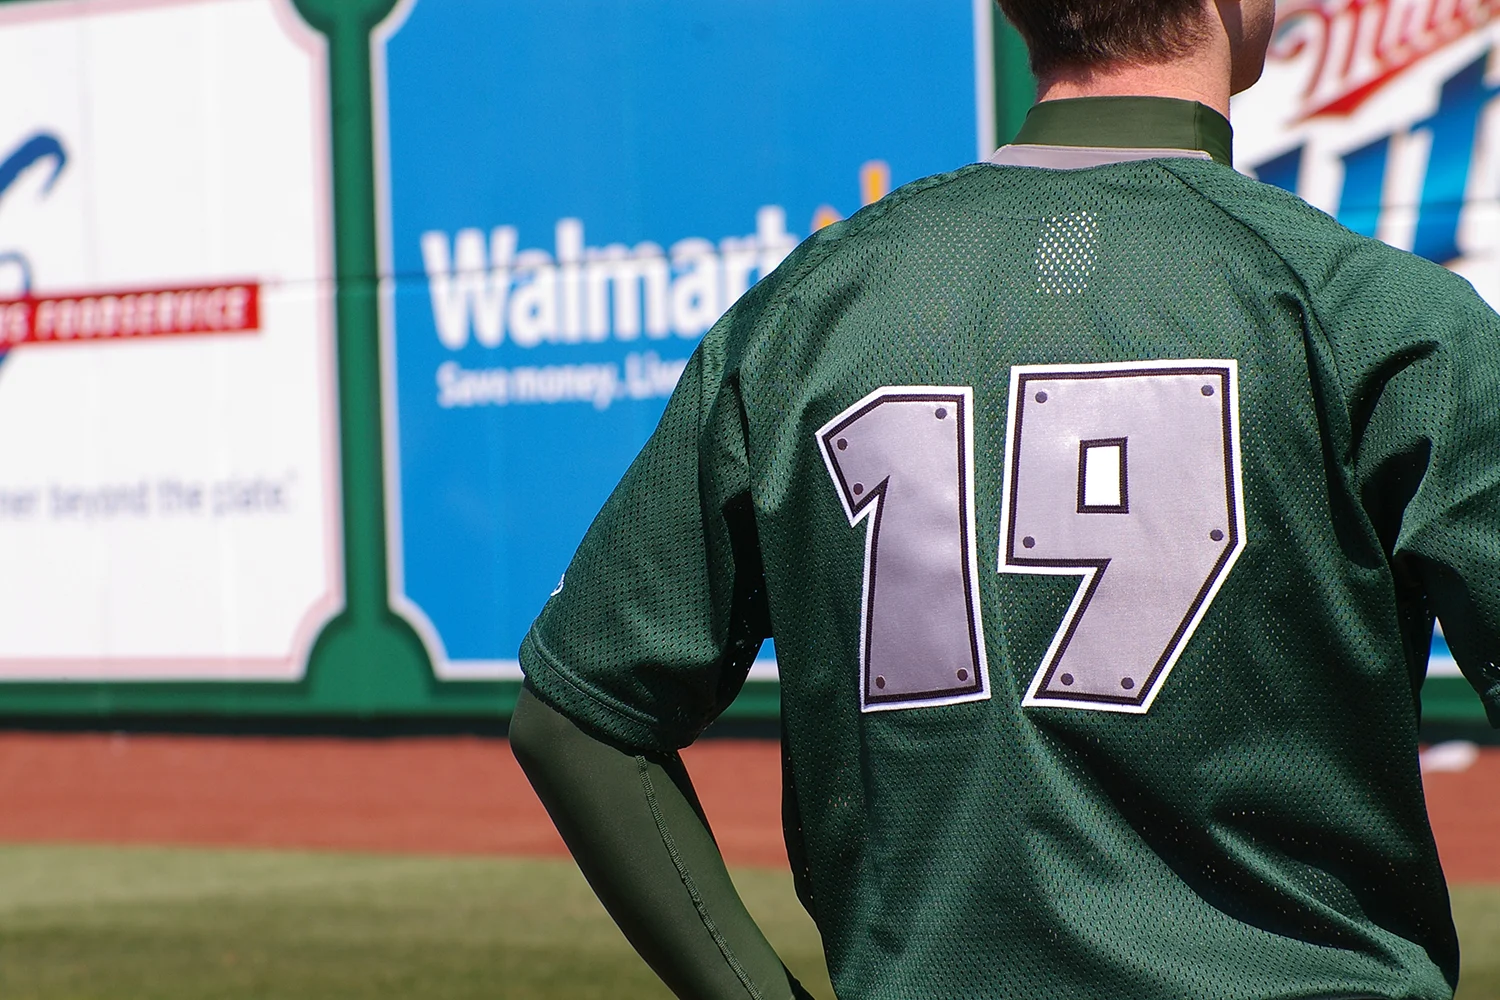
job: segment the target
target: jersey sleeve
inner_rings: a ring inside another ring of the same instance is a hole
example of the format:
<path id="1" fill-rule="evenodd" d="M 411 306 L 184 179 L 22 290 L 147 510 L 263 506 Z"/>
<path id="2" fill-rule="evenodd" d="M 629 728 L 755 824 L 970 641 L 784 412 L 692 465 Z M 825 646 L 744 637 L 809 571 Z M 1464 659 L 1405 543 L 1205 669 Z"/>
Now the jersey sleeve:
<path id="1" fill-rule="evenodd" d="M 1500 727 L 1500 318 L 1460 276 L 1404 255 L 1390 267 L 1393 252 L 1381 247 L 1382 273 L 1362 273 L 1359 267 L 1348 268 L 1359 281 L 1337 282 L 1332 307 L 1343 326 L 1341 367 L 1353 444 L 1354 469 L 1362 501 L 1399 572 L 1413 581 L 1440 622 L 1455 659 L 1482 699 L 1492 723 Z"/>
<path id="2" fill-rule="evenodd" d="M 689 744 L 735 698 L 769 628 L 754 518 L 749 496 L 743 413 L 729 347 L 732 332 L 745 309 L 743 300 L 706 337 L 689 362 L 657 428 L 597 516 L 568 567 L 559 591 L 550 598 L 520 647 L 521 665 L 535 691 L 576 723 L 623 747 L 669 752 Z"/>
<path id="3" fill-rule="evenodd" d="M 1308 347 L 1316 387 L 1329 386 L 1341 398 L 1320 398 L 1331 465 L 1349 472 L 1357 497 L 1395 569 L 1404 614 L 1436 614 L 1460 668 L 1481 696 L 1492 724 L 1500 728 L 1500 318 L 1463 278 L 1435 264 L 1351 232 L 1296 197 L 1221 168 L 1175 160 L 1162 166 L 1259 238 L 1287 266 L 1286 283 L 1275 295 L 1308 311 Z M 1426 629 L 1409 629 L 1407 637 L 1430 639 L 1430 617 Z"/>

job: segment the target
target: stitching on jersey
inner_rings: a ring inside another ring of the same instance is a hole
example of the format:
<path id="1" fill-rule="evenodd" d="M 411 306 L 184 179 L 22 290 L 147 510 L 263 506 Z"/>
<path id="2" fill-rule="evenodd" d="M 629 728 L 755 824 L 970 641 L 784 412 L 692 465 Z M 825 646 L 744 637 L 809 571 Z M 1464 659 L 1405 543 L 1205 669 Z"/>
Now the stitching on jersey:
<path id="1" fill-rule="evenodd" d="M 1352 426 L 1352 416 L 1349 412 L 1348 402 L 1351 398 L 1337 352 L 1326 332 L 1312 293 L 1302 276 L 1298 274 L 1273 243 L 1256 227 L 1246 220 L 1230 212 L 1221 204 L 1207 194 L 1199 184 L 1180 173 L 1173 164 L 1155 160 L 1157 166 L 1210 205 L 1224 217 L 1250 235 L 1266 249 L 1279 263 L 1300 292 L 1313 328 L 1331 360 L 1333 374 L 1338 384 L 1340 403 L 1344 411 L 1345 422 Z M 1251 184 L 1250 180 L 1235 172 L 1234 176 Z M 1299 204 L 1306 205 L 1298 199 Z"/>
<path id="2" fill-rule="evenodd" d="M 790 300 L 802 284 L 813 276 L 837 251 L 843 242 L 877 225 L 898 209 L 903 208 L 917 196 L 995 168 L 987 163 L 968 164 L 951 172 L 933 175 L 910 182 L 874 204 L 862 208 L 851 217 L 811 234 L 788 259 L 792 266 L 784 280 L 777 281 L 774 288 L 767 286 L 765 303 L 759 312 L 748 316 L 753 330 L 762 327 L 772 314 L 785 311 L 791 304 Z M 771 284 L 763 279 L 749 291 L 751 296 L 757 289 Z M 760 304 L 741 299 L 750 311 Z M 804 254 L 803 259 L 796 261 L 797 254 Z"/>
<path id="3" fill-rule="evenodd" d="M 669 745 L 672 741 L 661 739 L 667 732 L 657 720 L 624 704 L 617 704 L 607 696 L 597 691 L 582 678 L 576 675 L 554 654 L 548 649 L 534 626 L 529 632 L 527 638 L 541 665 L 547 668 L 547 673 L 564 682 L 591 702 L 617 719 L 646 731 L 657 744 L 664 747 Z M 536 678 L 527 673 L 535 683 Z M 636 740 L 625 740 L 627 744 Z"/>
<path id="4" fill-rule="evenodd" d="M 724 938 L 708 911 L 706 905 L 665 821 L 649 772 L 649 763 L 644 756 L 635 757 L 642 787 L 663 844 L 703 924 L 728 965 L 753 1000 L 765 1000 L 748 973 L 736 958 L 729 944 Z"/>

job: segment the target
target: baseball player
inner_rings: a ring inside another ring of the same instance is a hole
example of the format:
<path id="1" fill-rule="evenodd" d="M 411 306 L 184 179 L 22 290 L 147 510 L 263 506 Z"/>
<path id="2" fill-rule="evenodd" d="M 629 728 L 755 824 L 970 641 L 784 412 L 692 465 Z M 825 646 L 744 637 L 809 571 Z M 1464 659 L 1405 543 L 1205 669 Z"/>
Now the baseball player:
<path id="1" fill-rule="evenodd" d="M 1495 722 L 1500 715 L 1500 319 L 1459 276 L 1346 230 L 1308 205 L 1232 169 L 1229 97 L 1259 77 L 1274 19 L 1274 0 L 1000 0 L 1029 44 L 1041 96 L 1017 140 L 986 162 L 919 181 L 812 237 L 730 310 L 697 350 L 656 432 L 600 513 L 520 651 L 528 685 L 513 719 L 514 749 L 598 895 L 643 956 L 681 998 L 803 997 L 737 898 L 678 755 L 734 698 L 762 640 L 774 635 L 782 680 L 786 838 L 799 893 L 820 930 L 841 1000 L 1451 998 L 1459 951 L 1418 775 L 1419 696 L 1435 615 Z"/>

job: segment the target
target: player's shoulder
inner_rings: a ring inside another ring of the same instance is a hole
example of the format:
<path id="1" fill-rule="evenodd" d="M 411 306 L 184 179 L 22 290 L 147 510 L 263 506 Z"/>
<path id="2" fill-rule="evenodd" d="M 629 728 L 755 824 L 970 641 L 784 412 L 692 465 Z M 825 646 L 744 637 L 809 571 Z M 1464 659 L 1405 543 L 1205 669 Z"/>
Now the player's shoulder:
<path id="1" fill-rule="evenodd" d="M 1350 230 L 1336 219 L 1292 193 L 1215 164 L 1182 160 L 1161 163 L 1163 168 L 1215 206 L 1280 260 L 1304 289 L 1314 308 L 1334 309 L 1354 290 L 1366 296 L 1377 289 L 1382 296 L 1412 301 L 1429 295 L 1444 300 L 1470 300 L 1478 298 L 1468 282 L 1448 269 L 1379 240 Z"/>
<path id="2" fill-rule="evenodd" d="M 975 184 L 994 168 L 986 164 L 970 164 L 955 170 L 923 177 L 900 187 L 846 219 L 829 224 L 808 236 L 769 274 L 732 305 L 716 331 L 733 345 L 769 333 L 773 336 L 787 310 L 839 296 L 851 285 L 879 286 L 870 279 L 882 269 L 900 266 L 895 258 L 922 253 L 932 220 L 940 218 L 942 226 L 961 225 L 961 203 L 980 206 L 985 196 Z"/>
<path id="3" fill-rule="evenodd" d="M 905 184 L 851 216 L 816 231 L 805 240 L 777 271 L 783 291 L 791 291 L 810 280 L 831 261 L 860 253 L 874 243 L 887 243 L 893 239 L 908 242 L 915 250 L 917 243 L 907 238 L 936 213 L 953 225 L 965 204 L 979 208 L 988 197 L 983 181 L 997 169 L 986 163 L 974 163 L 949 171 L 923 177 Z"/>

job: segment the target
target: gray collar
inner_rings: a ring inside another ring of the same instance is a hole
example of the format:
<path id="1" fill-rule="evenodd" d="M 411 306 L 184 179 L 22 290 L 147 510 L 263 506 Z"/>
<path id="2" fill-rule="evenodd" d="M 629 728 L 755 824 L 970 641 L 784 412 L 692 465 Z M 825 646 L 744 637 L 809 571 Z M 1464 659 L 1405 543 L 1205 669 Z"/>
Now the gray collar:
<path id="1" fill-rule="evenodd" d="M 1164 158 L 1185 158 L 1211 160 L 1211 154 L 1202 150 L 1150 148 L 1093 147 L 1026 144 L 1013 144 L 999 148 L 986 162 L 1001 166 L 1014 166 L 1061 170 L 1076 170 L 1108 165 Z"/>

